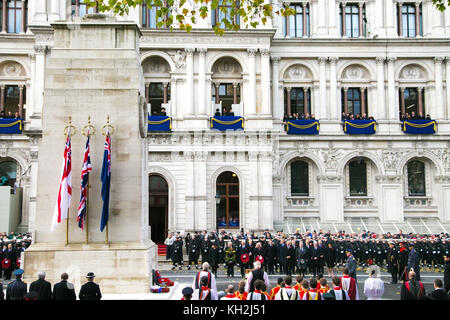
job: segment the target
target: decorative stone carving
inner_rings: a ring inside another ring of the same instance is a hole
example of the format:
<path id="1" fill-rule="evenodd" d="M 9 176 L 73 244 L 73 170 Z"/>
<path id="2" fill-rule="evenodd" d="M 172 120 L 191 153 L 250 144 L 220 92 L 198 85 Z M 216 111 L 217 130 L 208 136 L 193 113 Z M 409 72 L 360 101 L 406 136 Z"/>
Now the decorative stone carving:
<path id="1" fill-rule="evenodd" d="M 330 170 L 338 168 L 337 167 L 339 162 L 343 155 L 341 150 L 331 149 L 327 149 L 329 150 L 323 151 L 323 150 L 320 152 L 324 163 L 325 163 L 326 169 Z"/>
<path id="2" fill-rule="evenodd" d="M 9 77 L 21 77 L 26 76 L 26 74 L 25 70 L 22 65 L 16 62 L 10 61 L 8 62 L 4 62 L 1 67 L 0 71 L 0 75 L 2 76 Z"/>
<path id="3" fill-rule="evenodd" d="M 395 170 L 398 163 L 401 157 L 402 157 L 405 152 L 395 151 L 382 151 L 381 156 L 381 158 L 383 162 L 385 168 L 389 170 Z"/>
<path id="4" fill-rule="evenodd" d="M 380 176 L 376 176 L 375 179 L 377 182 L 378 183 L 401 183 L 403 179 L 403 176 L 399 175 L 378 175 Z"/>
<path id="5" fill-rule="evenodd" d="M 408 65 L 401 70 L 400 77 L 401 79 L 414 80 L 424 80 L 425 78 L 425 73 L 422 67 L 421 67 L 417 65 Z"/>
<path id="6" fill-rule="evenodd" d="M 214 74 L 214 76 L 221 75 L 233 75 L 240 76 L 242 72 L 242 69 L 240 65 L 235 59 L 231 58 L 222 58 L 215 62 L 213 67 L 212 70 Z"/>
<path id="7" fill-rule="evenodd" d="M 177 50 L 174 56 L 174 60 L 175 66 L 177 71 L 184 70 L 186 67 L 186 52 L 180 51 L 182 50 Z"/>
<path id="8" fill-rule="evenodd" d="M 450 154 L 448 150 L 449 149 L 432 149 L 431 152 L 439 158 L 442 163 L 445 170 L 449 170 L 450 168 Z"/>
<path id="9" fill-rule="evenodd" d="M 343 78 L 345 79 L 352 80 L 356 80 L 367 79 L 368 77 L 368 72 L 362 67 L 353 65 L 346 68 L 343 74 Z"/>

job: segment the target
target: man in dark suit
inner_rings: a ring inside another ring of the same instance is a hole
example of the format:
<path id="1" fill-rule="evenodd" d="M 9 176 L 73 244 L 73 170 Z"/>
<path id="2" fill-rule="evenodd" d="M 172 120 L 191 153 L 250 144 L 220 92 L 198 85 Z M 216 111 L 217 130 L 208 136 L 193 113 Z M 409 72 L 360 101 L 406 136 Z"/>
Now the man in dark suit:
<path id="1" fill-rule="evenodd" d="M 22 281 L 22 275 L 24 271 L 22 269 L 18 269 L 14 271 L 14 275 L 16 276 L 16 280 L 15 280 L 8 284 L 6 291 L 6 300 L 24 300 L 25 296 L 27 293 L 27 284 Z"/>
<path id="2" fill-rule="evenodd" d="M 45 280 L 46 274 L 45 272 L 40 272 L 38 276 L 38 280 L 35 281 L 30 284 L 29 292 L 35 292 L 37 295 L 37 300 L 51 300 L 53 296 L 52 295 L 51 286 L 50 282 L 49 282 Z"/>
<path id="3" fill-rule="evenodd" d="M 53 290 L 53 296 L 54 300 L 76 300 L 76 296 L 73 284 L 68 282 L 68 274 L 64 272 L 61 276 L 61 282 L 58 283 L 54 285 Z"/>
<path id="4" fill-rule="evenodd" d="M 234 111 L 233 113 L 231 106 L 229 110 L 226 114 L 226 116 L 234 116 Z"/>
<path id="5" fill-rule="evenodd" d="M 434 300 L 450 300 L 450 295 L 444 291 L 443 287 L 443 283 L 441 279 L 436 279 L 434 282 L 434 288 L 435 290 L 428 295 Z"/>
<path id="6" fill-rule="evenodd" d="M 82 285 L 82 286 L 79 293 L 79 299 L 82 300 L 100 300 L 102 296 L 101 293 L 100 288 L 98 284 L 94 283 L 94 280 L 95 276 L 93 272 L 89 272 L 86 277 L 88 280 L 88 282 Z"/>
<path id="7" fill-rule="evenodd" d="M 17 255 L 16 251 L 11 243 L 9 243 L 7 249 L 4 253 L 4 259 L 8 259 L 9 260 L 9 264 L 8 268 L 4 270 L 5 278 L 5 280 L 9 280 L 11 279 L 11 275 L 14 270 L 14 265 L 15 267 L 17 259 Z"/>

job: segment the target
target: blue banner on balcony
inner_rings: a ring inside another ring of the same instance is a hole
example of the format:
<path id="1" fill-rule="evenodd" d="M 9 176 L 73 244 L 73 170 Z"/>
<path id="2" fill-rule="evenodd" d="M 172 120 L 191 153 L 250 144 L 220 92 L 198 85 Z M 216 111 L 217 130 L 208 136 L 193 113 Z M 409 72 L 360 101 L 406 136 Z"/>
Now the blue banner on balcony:
<path id="1" fill-rule="evenodd" d="M 148 119 L 148 131 L 171 131 L 172 127 L 171 122 L 172 122 L 172 118 L 167 116 L 149 116 Z"/>
<path id="2" fill-rule="evenodd" d="M 0 119 L 0 134 L 18 134 L 22 133 L 23 123 L 23 119 Z"/>
<path id="3" fill-rule="evenodd" d="M 376 130 L 376 121 L 374 120 L 345 120 L 343 123 L 344 128 L 344 132 L 347 134 L 367 134 L 365 135 L 375 134 Z"/>
<path id="4" fill-rule="evenodd" d="M 428 119 L 429 120 L 407 120 L 403 121 L 402 127 L 402 131 L 409 134 L 434 134 L 436 131 L 436 122 L 437 121 Z"/>
<path id="5" fill-rule="evenodd" d="M 319 132 L 319 121 L 317 120 L 288 120 L 286 126 L 286 130 L 287 134 L 296 134 L 303 135 L 318 134 Z"/>
<path id="6" fill-rule="evenodd" d="M 217 116 L 215 117 L 211 117 L 210 120 L 210 127 L 213 129 L 222 130 L 220 131 L 231 130 L 243 130 L 244 128 L 244 118 L 242 117 L 228 116 Z"/>

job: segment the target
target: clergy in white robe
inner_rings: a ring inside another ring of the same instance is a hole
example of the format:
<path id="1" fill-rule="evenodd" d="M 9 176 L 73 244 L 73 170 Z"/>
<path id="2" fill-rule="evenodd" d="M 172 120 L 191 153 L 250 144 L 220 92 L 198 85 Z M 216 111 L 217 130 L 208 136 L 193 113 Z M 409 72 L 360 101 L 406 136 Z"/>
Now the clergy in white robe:
<path id="1" fill-rule="evenodd" d="M 369 300 L 381 300 L 384 293 L 384 283 L 379 277 L 379 268 L 376 266 L 372 266 L 374 267 L 369 268 L 370 275 L 368 279 L 365 280 L 364 285 L 364 294 L 368 299 Z"/>

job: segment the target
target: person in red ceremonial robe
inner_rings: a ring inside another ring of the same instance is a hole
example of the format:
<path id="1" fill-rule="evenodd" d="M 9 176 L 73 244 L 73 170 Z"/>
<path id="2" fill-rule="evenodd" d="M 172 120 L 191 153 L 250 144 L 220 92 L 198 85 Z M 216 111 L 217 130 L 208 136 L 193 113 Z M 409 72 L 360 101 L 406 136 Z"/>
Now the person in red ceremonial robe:
<path id="1" fill-rule="evenodd" d="M 239 283 L 239 287 L 237 292 L 236 290 L 236 297 L 237 297 L 241 300 L 246 300 L 247 298 L 247 294 L 248 294 L 245 290 L 246 281 L 245 280 L 241 280 Z"/>
<path id="2" fill-rule="evenodd" d="M 201 285 L 202 286 L 198 289 L 194 290 L 192 297 L 192 300 L 218 300 L 218 296 L 217 291 L 208 287 L 208 281 L 209 281 L 208 277 L 204 276 L 200 279 Z"/>
<path id="3" fill-rule="evenodd" d="M 277 286 L 271 289 L 270 294 L 270 300 L 274 300 L 276 295 L 282 287 L 283 279 L 284 278 L 279 277 L 277 280 Z"/>
<path id="4" fill-rule="evenodd" d="M 349 276 L 349 271 L 346 267 L 343 270 L 343 275 L 341 278 L 341 287 L 342 289 L 347 291 L 350 298 L 350 300 L 359 300 L 359 295 L 358 290 L 355 279 Z"/>
<path id="5" fill-rule="evenodd" d="M 325 278 L 321 278 L 318 284 L 321 287 L 318 290 L 319 293 L 323 295 L 325 293 L 329 291 L 330 289 L 328 285 L 327 280 Z"/>

